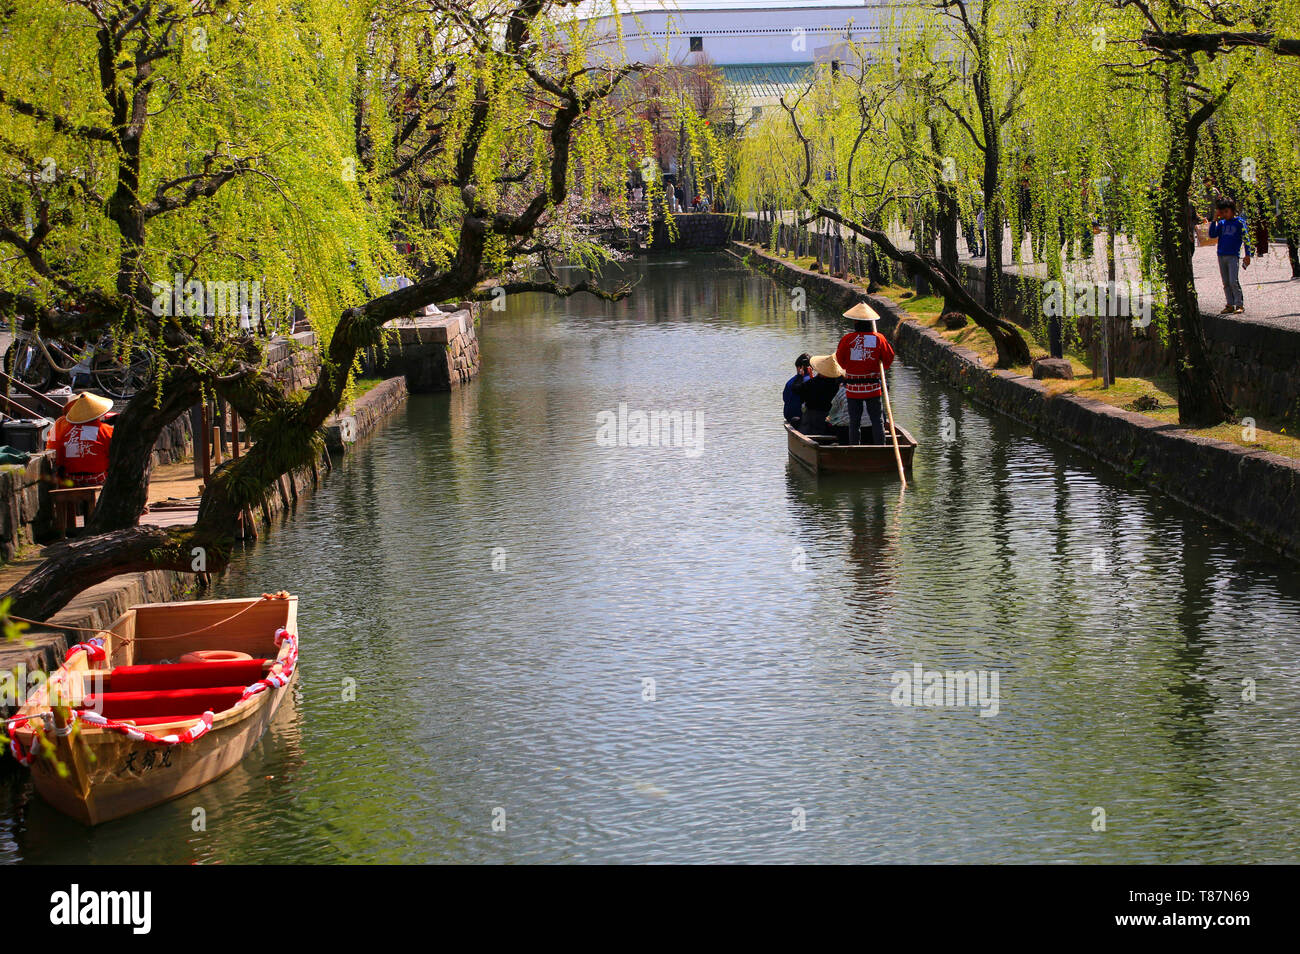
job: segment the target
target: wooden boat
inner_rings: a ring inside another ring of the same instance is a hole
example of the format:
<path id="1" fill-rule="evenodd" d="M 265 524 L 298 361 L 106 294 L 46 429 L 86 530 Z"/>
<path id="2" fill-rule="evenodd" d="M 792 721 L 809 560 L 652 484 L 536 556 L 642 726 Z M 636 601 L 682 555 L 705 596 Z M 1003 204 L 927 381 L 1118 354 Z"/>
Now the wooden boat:
<path id="1" fill-rule="evenodd" d="M 31 765 L 36 791 L 54 807 L 90 826 L 115 819 L 190 793 L 234 768 L 263 735 L 297 678 L 297 599 L 284 593 L 260 598 L 134 605 L 98 635 L 70 649 L 65 663 L 30 695 L 9 729 L 14 754 Z M 195 654 L 205 657 L 200 661 L 180 659 Z"/>
<path id="2" fill-rule="evenodd" d="M 844 445 L 838 443 L 839 437 L 830 435 L 807 435 L 802 433 L 785 423 L 789 455 L 814 473 L 867 473 L 898 474 L 892 439 L 888 439 L 885 445 L 864 444 Z M 898 436 L 900 450 L 905 472 L 910 473 L 917 441 L 903 428 L 895 423 L 894 429 Z M 869 431 L 864 437 L 870 438 Z"/>

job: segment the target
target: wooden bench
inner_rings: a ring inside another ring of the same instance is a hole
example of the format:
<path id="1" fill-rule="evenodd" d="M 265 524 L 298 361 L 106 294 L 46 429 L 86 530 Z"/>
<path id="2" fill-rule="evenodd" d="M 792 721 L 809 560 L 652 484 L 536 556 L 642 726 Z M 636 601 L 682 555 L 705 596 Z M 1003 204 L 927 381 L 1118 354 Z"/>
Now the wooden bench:
<path id="1" fill-rule="evenodd" d="M 57 488 L 49 490 L 52 506 L 54 527 L 59 537 L 65 537 L 69 528 L 75 529 L 77 525 L 77 518 L 80 506 L 85 503 L 87 518 L 93 511 L 103 485 L 81 487 Z"/>

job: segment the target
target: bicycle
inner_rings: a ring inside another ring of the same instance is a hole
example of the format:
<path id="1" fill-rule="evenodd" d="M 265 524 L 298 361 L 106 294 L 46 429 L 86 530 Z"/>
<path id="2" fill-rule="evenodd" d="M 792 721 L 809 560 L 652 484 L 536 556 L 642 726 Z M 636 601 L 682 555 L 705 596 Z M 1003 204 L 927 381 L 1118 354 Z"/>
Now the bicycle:
<path id="1" fill-rule="evenodd" d="M 39 391 L 49 390 L 58 378 L 66 378 L 73 388 L 84 387 L 91 383 L 104 395 L 119 400 L 127 400 L 148 384 L 154 372 L 156 360 L 152 351 L 140 345 L 132 346 L 127 362 L 119 361 L 111 335 L 106 334 L 87 346 L 78 338 L 72 347 L 55 340 L 46 341 L 36 332 L 19 331 L 3 357 L 6 374 Z"/>

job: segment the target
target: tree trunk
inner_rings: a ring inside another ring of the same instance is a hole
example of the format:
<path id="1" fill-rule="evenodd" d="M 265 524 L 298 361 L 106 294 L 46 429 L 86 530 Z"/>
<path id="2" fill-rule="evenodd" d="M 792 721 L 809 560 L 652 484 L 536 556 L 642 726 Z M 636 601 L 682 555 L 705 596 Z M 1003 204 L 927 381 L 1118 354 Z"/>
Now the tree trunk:
<path id="1" fill-rule="evenodd" d="M 923 257 L 932 255 L 934 243 L 930 227 L 929 216 L 919 211 L 915 217 L 914 237 L 917 252 Z M 927 296 L 931 294 L 930 282 L 927 270 L 921 269 L 916 271 L 914 277 L 916 292 L 919 297 Z"/>
<path id="2" fill-rule="evenodd" d="M 147 503 L 148 486 L 152 468 L 153 449 L 164 428 L 189 410 L 200 398 L 199 380 L 191 370 L 181 368 L 164 384 L 161 403 L 153 387 L 148 387 L 136 393 L 116 421 L 106 479 L 95 510 L 86 527 L 87 535 L 134 526 Z M 195 434 L 196 449 L 203 435 Z"/>
<path id="3" fill-rule="evenodd" d="M 939 175 L 937 187 L 937 207 L 936 218 L 940 249 L 939 258 L 944 267 L 955 276 L 959 274 L 958 228 L 959 224 L 959 209 L 958 200 L 954 183 L 944 180 L 942 162 L 937 169 Z M 932 125 L 929 129 L 933 154 L 938 157 L 942 148 L 937 128 Z M 959 310 L 955 301 L 945 295 L 944 312 Z"/>
<path id="4" fill-rule="evenodd" d="M 837 211 L 822 206 L 815 214 L 822 218 L 838 222 L 866 239 L 891 259 L 902 264 L 917 273 L 925 272 L 929 280 L 946 298 L 953 301 L 993 338 L 998 354 L 997 366 L 1002 368 L 1026 365 L 1030 362 L 1029 348 L 1019 328 L 1010 322 L 988 311 L 963 287 L 955 275 L 947 270 L 934 256 L 898 249 L 884 232 L 846 219 Z"/>
<path id="5" fill-rule="evenodd" d="M 986 149 L 984 154 L 983 189 L 985 200 L 985 304 L 989 311 L 995 314 L 1002 314 L 1002 254 L 1003 220 L 999 181 L 1000 145 L 996 119 L 991 117 L 986 126 Z"/>
<path id="6" fill-rule="evenodd" d="M 1192 242 L 1189 230 L 1188 205 L 1199 129 L 1223 100 L 1221 95 L 1192 112 L 1186 85 L 1190 71 L 1187 63 L 1172 64 L 1165 104 L 1171 135 L 1168 160 L 1164 167 L 1157 204 L 1157 233 L 1165 274 L 1170 323 L 1169 332 L 1177 356 L 1176 369 L 1180 425 L 1187 427 L 1211 427 L 1232 418 L 1232 411 L 1213 365 L 1202 323 L 1192 266 Z"/>
<path id="7" fill-rule="evenodd" d="M 40 566 L 12 587 L 6 594 L 11 600 L 10 613 L 30 619 L 46 620 L 84 590 L 120 574 L 162 568 L 190 571 L 193 558 L 190 554 L 196 534 L 191 529 L 144 526 L 117 530 L 52 546 Z"/>

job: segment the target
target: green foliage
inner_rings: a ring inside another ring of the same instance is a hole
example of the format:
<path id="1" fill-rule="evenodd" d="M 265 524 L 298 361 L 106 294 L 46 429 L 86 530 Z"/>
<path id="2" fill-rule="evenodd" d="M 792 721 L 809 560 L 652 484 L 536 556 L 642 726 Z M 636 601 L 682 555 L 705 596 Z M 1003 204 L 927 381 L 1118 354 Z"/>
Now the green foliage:
<path id="1" fill-rule="evenodd" d="M 1167 104 L 1222 99 L 1223 104 L 1199 134 L 1197 187 L 1205 173 L 1241 204 L 1248 219 L 1264 217 L 1277 232 L 1300 235 L 1300 59 L 1262 48 L 1238 48 L 1190 57 L 1190 69 L 1143 46 L 1144 31 L 1204 33 L 1236 28 L 1300 37 L 1300 0 L 1258 1 L 1223 10 L 1165 0 L 1145 6 L 1114 0 L 1062 4 L 1039 0 L 997 0 L 967 8 L 969 21 L 961 21 L 956 4 L 938 2 L 901 8 L 879 44 L 856 46 L 845 73 L 822 70 L 803 95 L 785 97 L 793 116 L 774 111 L 740 144 L 736 192 L 753 208 L 808 209 L 799 184 L 805 160 L 793 124 L 810 140 L 813 169 L 807 185 L 813 202 L 829 204 L 855 220 L 886 227 L 911 227 L 937 218 L 946 194 L 955 194 L 961 219 L 969 229 L 980 206 L 997 204 L 1005 211 L 1015 237 L 1032 234 L 1034 262 L 1045 264 L 1049 278 L 1080 271 L 1097 282 L 1111 277 L 1091 264 L 1095 228 L 1123 235 L 1118 255 L 1136 257 L 1142 277 L 1158 288 L 1166 281 L 1159 240 L 1161 223 L 1185 214 L 1178 198 L 1161 194 L 1162 177 L 1184 120 Z M 1002 140 L 993 193 L 983 196 L 985 151 L 991 126 Z M 1168 309 L 1157 305 L 1157 330 L 1164 334 Z M 1067 319 L 1066 338 L 1078 335 Z M 995 114 L 985 123 L 985 102 Z"/>

